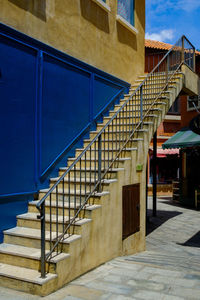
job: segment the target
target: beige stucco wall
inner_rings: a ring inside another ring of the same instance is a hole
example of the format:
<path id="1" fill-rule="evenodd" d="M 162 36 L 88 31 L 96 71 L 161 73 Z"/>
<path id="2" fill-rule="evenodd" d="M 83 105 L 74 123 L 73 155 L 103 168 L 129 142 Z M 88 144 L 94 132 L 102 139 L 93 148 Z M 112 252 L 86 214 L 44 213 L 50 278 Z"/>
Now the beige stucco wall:
<path id="1" fill-rule="evenodd" d="M 183 64 L 181 68 L 181 70 L 184 74 L 184 81 L 183 92 L 187 93 L 185 94 L 188 95 L 192 96 L 195 95 L 199 95 L 200 93 L 200 79 L 198 75 L 190 69 L 187 65 Z"/>
<path id="2" fill-rule="evenodd" d="M 12 27 L 22 32 L 56 48 L 68 54 L 129 82 L 133 82 L 136 77 L 144 73 L 144 42 L 145 20 L 145 0 L 135 0 L 135 27 L 139 34 L 135 34 L 123 26 L 116 20 L 117 8 L 117 0 L 106 0 L 110 7 L 111 11 L 107 12 L 92 0 L 4 0 L 0 0 L 0 22 Z"/>

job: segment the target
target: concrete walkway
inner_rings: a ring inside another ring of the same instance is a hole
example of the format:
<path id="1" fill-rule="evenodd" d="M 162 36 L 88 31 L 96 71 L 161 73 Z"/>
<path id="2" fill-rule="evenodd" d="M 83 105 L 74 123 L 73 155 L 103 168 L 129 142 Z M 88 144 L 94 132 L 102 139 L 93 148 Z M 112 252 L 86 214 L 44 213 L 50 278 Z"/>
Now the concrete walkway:
<path id="1" fill-rule="evenodd" d="M 200 212 L 171 205 L 170 201 L 166 199 L 159 199 L 158 204 L 158 219 L 150 218 L 151 222 L 148 231 L 150 232 L 147 237 L 147 251 L 140 254 L 117 258 L 84 275 L 60 290 L 49 296 L 42 298 L 46 300 L 53 300 L 57 299 L 61 300 L 115 300 L 142 299 L 163 300 L 200 299 Z M 41 299 L 40 297 L 28 295 L 23 293 L 3 288 L 0 288 L 0 299 L 13 299 L 17 300 L 30 299 Z"/>

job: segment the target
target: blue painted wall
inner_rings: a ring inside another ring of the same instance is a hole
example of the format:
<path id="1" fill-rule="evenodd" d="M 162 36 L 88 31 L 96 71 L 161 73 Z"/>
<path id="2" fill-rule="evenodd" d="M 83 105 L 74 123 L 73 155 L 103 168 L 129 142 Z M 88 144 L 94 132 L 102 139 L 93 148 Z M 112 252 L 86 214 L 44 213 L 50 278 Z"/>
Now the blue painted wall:
<path id="1" fill-rule="evenodd" d="M 15 226 L 15 215 L 24 212 L 27 205 L 27 201 L 33 198 L 33 194 L 41 188 L 48 187 L 49 176 L 56 176 L 59 166 L 66 165 L 67 157 L 74 155 L 75 148 L 81 146 L 84 137 L 88 135 L 89 130 L 95 128 L 97 123 L 120 98 L 127 91 L 129 84 L 121 80 L 52 48 L 4 25 L 0 23 L 0 97 L 1 101 L 0 120 L 0 157 L 1 161 L 0 180 L 0 236 L 3 229 Z"/>

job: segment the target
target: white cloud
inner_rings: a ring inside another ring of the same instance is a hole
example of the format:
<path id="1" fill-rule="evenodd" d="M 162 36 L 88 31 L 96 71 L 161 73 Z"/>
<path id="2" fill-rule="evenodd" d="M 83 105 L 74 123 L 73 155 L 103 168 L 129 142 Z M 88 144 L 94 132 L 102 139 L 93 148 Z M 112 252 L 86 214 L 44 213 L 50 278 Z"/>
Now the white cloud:
<path id="1" fill-rule="evenodd" d="M 153 9 L 155 13 L 161 13 L 167 10 L 183 10 L 187 12 L 191 12 L 199 8 L 200 8 L 200 1 L 198 0 L 149 0 L 147 4 L 147 7 Z"/>
<path id="2" fill-rule="evenodd" d="M 179 0 L 178 3 L 179 9 L 180 9 L 190 12 L 195 10 L 199 8 L 200 8 L 200 1 L 198 0 Z"/>
<path id="3" fill-rule="evenodd" d="M 164 42 L 172 40 L 174 37 L 174 30 L 170 29 L 166 30 L 163 30 L 158 33 L 151 33 L 151 34 L 147 32 L 145 38 L 148 39 L 154 40 L 162 42 Z"/>

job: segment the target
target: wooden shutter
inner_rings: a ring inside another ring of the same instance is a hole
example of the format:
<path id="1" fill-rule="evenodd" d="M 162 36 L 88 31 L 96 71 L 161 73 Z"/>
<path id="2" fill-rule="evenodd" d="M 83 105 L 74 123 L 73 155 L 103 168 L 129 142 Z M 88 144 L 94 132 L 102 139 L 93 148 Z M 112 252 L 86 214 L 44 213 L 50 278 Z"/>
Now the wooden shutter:
<path id="1" fill-rule="evenodd" d="M 123 236 L 122 238 L 124 239 L 140 230 L 140 184 L 133 184 L 131 185 L 123 186 L 123 200 L 122 198 L 123 204 Z"/>

